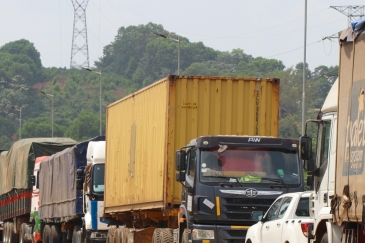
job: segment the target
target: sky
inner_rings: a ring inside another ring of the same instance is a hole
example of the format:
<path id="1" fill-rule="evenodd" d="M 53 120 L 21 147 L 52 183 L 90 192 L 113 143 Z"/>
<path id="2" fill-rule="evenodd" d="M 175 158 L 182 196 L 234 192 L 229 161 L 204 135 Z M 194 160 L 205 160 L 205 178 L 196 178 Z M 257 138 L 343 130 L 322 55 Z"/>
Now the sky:
<path id="1" fill-rule="evenodd" d="M 112 43 L 120 27 L 144 25 L 150 22 L 162 25 L 165 30 L 187 38 L 191 42 L 203 42 L 205 46 L 221 51 L 231 51 L 238 48 L 242 49 L 245 53 L 253 56 L 281 60 L 287 68 L 304 61 L 305 0 L 187 0 L 181 1 L 167 0 L 89 0 L 86 9 L 86 17 L 88 41 L 89 61 L 91 67 L 102 57 L 104 46 Z M 74 8 L 72 3 L 82 3 L 88 0 L 38 0 L 34 1 L 14 0 L 1 0 L 0 19 L 0 46 L 21 39 L 25 39 L 31 42 L 40 53 L 43 67 L 70 67 L 74 18 Z M 337 36 L 338 32 L 348 27 L 348 17 L 330 6 L 344 7 L 349 6 L 363 6 L 364 2 L 360 0 L 307 0 L 307 11 L 306 60 L 311 70 L 321 65 L 333 66 L 338 64 L 338 42 L 336 38 L 325 38 Z"/>

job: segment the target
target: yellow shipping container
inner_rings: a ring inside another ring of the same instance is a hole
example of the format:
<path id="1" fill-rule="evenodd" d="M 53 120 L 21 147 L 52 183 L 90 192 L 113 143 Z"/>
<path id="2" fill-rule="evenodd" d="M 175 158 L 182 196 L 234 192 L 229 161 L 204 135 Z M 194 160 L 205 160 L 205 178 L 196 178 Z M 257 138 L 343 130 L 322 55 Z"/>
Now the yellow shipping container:
<path id="1" fill-rule="evenodd" d="M 161 209 L 165 211 L 180 203 L 181 193 L 181 184 L 175 181 L 175 151 L 186 145 L 190 140 L 203 135 L 241 135 L 278 136 L 279 84 L 281 80 L 272 78 L 263 79 L 231 77 L 187 76 L 179 76 L 171 75 L 111 104 L 107 108 L 106 145 L 105 194 L 105 213 L 114 213 L 138 210 Z"/>

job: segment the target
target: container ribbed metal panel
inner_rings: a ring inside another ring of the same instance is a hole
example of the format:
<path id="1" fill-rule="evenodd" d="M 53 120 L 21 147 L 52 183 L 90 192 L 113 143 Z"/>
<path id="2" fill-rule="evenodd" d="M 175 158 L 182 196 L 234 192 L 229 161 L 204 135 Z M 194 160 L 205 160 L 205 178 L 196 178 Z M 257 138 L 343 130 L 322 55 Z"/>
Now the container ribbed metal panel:
<path id="1" fill-rule="evenodd" d="M 279 79 L 267 79 L 197 76 L 177 76 L 171 75 L 166 78 L 154 83 L 147 87 L 111 104 L 107 108 L 105 194 L 105 213 L 122 212 L 133 210 L 164 209 L 180 203 L 181 189 L 181 184 L 175 181 L 175 151 L 188 143 L 191 139 L 204 135 L 249 135 L 278 136 Z"/>

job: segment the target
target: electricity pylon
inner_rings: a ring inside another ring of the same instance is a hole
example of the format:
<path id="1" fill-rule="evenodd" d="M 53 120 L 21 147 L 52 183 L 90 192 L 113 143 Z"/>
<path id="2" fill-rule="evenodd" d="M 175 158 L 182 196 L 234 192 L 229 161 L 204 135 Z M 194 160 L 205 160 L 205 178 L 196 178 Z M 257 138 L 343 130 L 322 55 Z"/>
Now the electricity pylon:
<path id="1" fill-rule="evenodd" d="M 347 6 L 331 6 L 329 7 L 333 8 L 342 13 L 348 17 L 348 24 L 349 28 L 351 26 L 351 22 L 355 21 L 363 17 L 364 15 L 364 9 L 365 5 L 349 5 Z"/>
<path id="2" fill-rule="evenodd" d="M 74 20 L 73 31 L 72 46 L 71 55 L 70 68 L 89 67 L 89 61 L 88 44 L 87 33 L 86 12 L 86 8 L 89 0 L 71 0 L 74 8 Z"/>

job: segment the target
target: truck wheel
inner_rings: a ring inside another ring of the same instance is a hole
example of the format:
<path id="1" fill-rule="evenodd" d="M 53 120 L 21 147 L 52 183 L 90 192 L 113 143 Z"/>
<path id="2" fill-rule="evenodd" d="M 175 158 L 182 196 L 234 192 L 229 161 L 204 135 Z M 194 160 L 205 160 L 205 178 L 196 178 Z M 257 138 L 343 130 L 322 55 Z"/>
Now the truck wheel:
<path id="1" fill-rule="evenodd" d="M 121 231 L 121 242 L 118 243 L 126 243 L 128 242 L 128 238 L 129 230 L 128 228 L 122 228 Z"/>
<path id="2" fill-rule="evenodd" d="M 66 232 L 63 232 L 61 233 L 62 237 L 62 241 L 60 242 L 65 243 L 72 243 L 72 239 L 67 239 L 68 234 L 67 230 Z"/>
<path id="3" fill-rule="evenodd" d="M 173 233 L 172 229 L 167 228 L 163 228 L 165 229 L 162 229 L 161 236 L 161 243 L 169 243 L 173 242 Z"/>
<path id="4" fill-rule="evenodd" d="M 156 228 L 154 231 L 152 238 L 152 243 L 160 243 L 161 241 L 161 233 L 163 229 L 161 228 Z"/>
<path id="5" fill-rule="evenodd" d="M 182 237 L 182 243 L 188 243 L 188 234 L 192 231 L 189 229 L 184 229 Z"/>
<path id="6" fill-rule="evenodd" d="M 78 237 L 79 239 L 78 234 L 78 230 L 79 232 L 81 227 L 78 225 L 77 224 L 74 228 L 72 238 L 72 243 L 82 243 L 77 241 L 79 240 Z"/>
<path id="7" fill-rule="evenodd" d="M 328 243 L 328 236 L 327 231 L 323 236 L 320 243 Z"/>
<path id="8" fill-rule="evenodd" d="M 3 226 L 3 243 L 8 243 L 8 222 L 5 222 Z"/>
<path id="9" fill-rule="evenodd" d="M 42 234 L 43 242 L 44 243 L 50 243 L 50 241 L 51 227 L 49 225 L 45 225 L 43 231 L 43 236 Z"/>
<path id="10" fill-rule="evenodd" d="M 13 223 L 9 223 L 9 243 L 18 243 L 18 235 L 14 233 L 14 225 Z"/>
<path id="11" fill-rule="evenodd" d="M 53 243 L 61 243 L 60 240 L 61 236 L 61 232 L 59 227 L 57 226 L 59 225 L 52 225 L 51 227 L 50 242 Z"/>
<path id="12" fill-rule="evenodd" d="M 20 228 L 19 235 L 19 243 L 24 243 L 25 241 L 25 233 L 26 223 L 22 223 Z"/>

